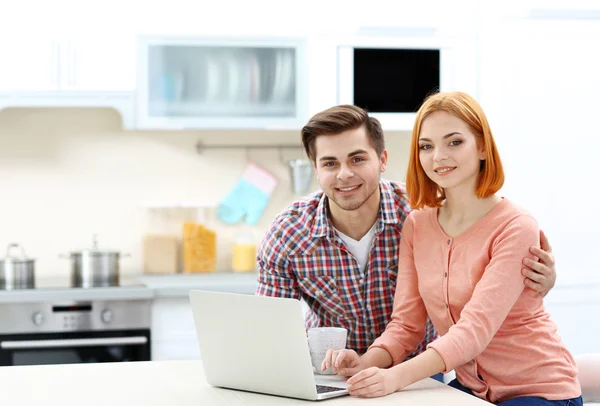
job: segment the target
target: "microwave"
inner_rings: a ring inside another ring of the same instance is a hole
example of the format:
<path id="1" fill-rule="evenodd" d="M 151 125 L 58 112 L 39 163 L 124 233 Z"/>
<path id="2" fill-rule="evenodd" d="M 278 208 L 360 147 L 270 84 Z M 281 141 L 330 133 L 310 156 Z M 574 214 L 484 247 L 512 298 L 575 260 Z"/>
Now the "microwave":
<path id="1" fill-rule="evenodd" d="M 460 90 L 477 97 L 477 61 L 475 44 L 465 40 L 442 39 L 433 37 L 423 38 L 416 37 L 400 38 L 361 38 L 338 46 L 338 104 L 353 104 L 366 109 L 373 116 L 380 120 L 384 130 L 394 130 L 411 131 L 413 126 L 417 110 L 428 95 L 440 91 Z"/>

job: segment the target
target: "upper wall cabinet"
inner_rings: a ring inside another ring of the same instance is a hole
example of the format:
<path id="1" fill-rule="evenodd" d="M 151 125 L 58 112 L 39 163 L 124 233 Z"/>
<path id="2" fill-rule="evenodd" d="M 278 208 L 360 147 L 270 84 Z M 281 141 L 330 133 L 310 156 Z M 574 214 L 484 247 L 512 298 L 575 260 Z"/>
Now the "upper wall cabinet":
<path id="1" fill-rule="evenodd" d="M 131 91 L 135 89 L 136 60 L 135 35 L 106 35 L 100 36 L 79 36 L 73 40 L 59 42 L 60 70 L 59 83 L 61 90 L 96 91 Z"/>
<path id="2" fill-rule="evenodd" d="M 344 25 L 336 21 L 335 30 L 352 26 L 361 31 L 359 34 L 383 36 L 412 36 L 426 34 L 433 31 L 446 37 L 471 37 L 477 34 L 477 17 L 480 8 L 484 2 L 477 0 L 455 0 L 450 2 L 441 0 L 411 1 L 370 0 L 367 7 L 351 7 L 344 11 Z M 334 2 L 326 2 L 331 8 L 340 7 Z M 331 10 L 329 15 L 318 13 L 327 18 L 336 13 Z M 327 20 L 322 23 L 327 24 Z"/>
<path id="3" fill-rule="evenodd" d="M 113 36 L 91 36 L 79 35 L 76 39 L 66 38 L 49 39 L 44 37 L 32 36 L 0 41 L 0 49 L 4 55 L 3 62 L 0 66 L 0 92 L 29 91 L 133 91 L 135 87 L 135 37 Z"/>
<path id="4" fill-rule="evenodd" d="M 4 92 L 25 91 L 46 91 L 58 89 L 60 72 L 58 42 L 46 39 L 21 37 L 17 40 L 0 40 L 0 49 L 5 57 L 0 65 L 0 91 Z"/>
<path id="5" fill-rule="evenodd" d="M 112 107 L 121 113 L 125 127 L 133 127 L 134 111 L 135 65 L 135 36 L 125 36 L 120 33 L 99 37 L 83 34 L 74 39 L 65 37 L 50 39 L 40 36 L 23 35 L 14 37 L 9 40 L 5 38 L 0 39 L 0 50 L 4 56 L 3 61 L 0 65 L 0 108 L 17 106 L 22 107 Z"/>
<path id="6" fill-rule="evenodd" d="M 291 39 L 252 39 L 246 38 L 221 40 L 194 38 L 142 38 L 139 44 L 138 84 L 136 124 L 142 128 L 181 129 L 232 128 L 257 128 L 280 129 L 299 128 L 304 122 L 307 102 L 306 53 L 304 40 Z"/>

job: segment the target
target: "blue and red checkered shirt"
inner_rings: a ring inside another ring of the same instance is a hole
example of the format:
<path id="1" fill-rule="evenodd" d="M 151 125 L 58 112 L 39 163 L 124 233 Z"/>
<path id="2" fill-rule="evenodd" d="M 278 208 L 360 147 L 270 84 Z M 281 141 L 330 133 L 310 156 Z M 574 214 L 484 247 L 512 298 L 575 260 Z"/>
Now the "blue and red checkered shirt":
<path id="1" fill-rule="evenodd" d="M 382 334 L 390 320 L 397 278 L 399 246 L 403 222 L 411 210 L 408 202 L 404 185 L 381 179 L 380 184 L 381 199 L 374 243 L 369 255 L 368 263 L 364 271 L 334 229 L 328 215 L 328 200 L 321 190 L 293 204 L 275 219 L 260 247 L 258 257 L 259 270 L 257 295 L 303 299 L 309 307 L 306 320 L 306 327 L 328 326 L 343 327 L 348 330 L 347 348 L 353 349 L 359 353 L 364 353 L 377 337 Z M 423 341 L 408 358 L 425 350 L 427 344 L 438 336 L 429 319 Z"/>

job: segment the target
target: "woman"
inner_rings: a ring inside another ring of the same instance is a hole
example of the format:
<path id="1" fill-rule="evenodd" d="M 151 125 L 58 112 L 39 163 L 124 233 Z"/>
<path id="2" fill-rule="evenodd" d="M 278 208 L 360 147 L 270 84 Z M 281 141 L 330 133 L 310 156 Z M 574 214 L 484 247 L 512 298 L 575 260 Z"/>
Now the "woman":
<path id="1" fill-rule="evenodd" d="M 348 380 L 350 395 L 372 397 L 387 395 L 423 378 L 455 369 L 457 378 L 450 385 L 491 402 L 506 405 L 581 405 L 581 391 L 573 358 L 560 339 L 538 293 L 524 288 L 520 260 L 527 256 L 535 260 L 528 252 L 528 246 L 539 245 L 539 228 L 532 216 L 507 199 L 495 194 L 504 183 L 502 164 L 485 115 L 478 103 L 466 93 L 437 93 L 428 98 L 418 111 L 412 137 L 410 160 L 407 175 L 407 191 L 413 211 L 404 222 L 400 249 L 398 277 L 392 319 L 385 331 L 361 357 L 352 350 L 329 351 L 321 367 L 333 367 L 338 374 L 352 377 Z M 428 313 L 441 337 L 429 345 L 426 351 L 414 358 L 401 363 L 422 339 Z"/>

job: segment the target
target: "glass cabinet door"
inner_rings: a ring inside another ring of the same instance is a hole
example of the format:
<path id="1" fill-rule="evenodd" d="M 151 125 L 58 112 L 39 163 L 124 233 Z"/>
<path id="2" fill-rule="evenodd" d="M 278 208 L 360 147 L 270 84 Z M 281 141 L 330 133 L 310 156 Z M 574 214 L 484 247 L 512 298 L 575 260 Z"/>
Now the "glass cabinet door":
<path id="1" fill-rule="evenodd" d="M 184 127 L 211 127 L 269 126 L 268 121 L 293 122 L 300 118 L 303 100 L 300 90 L 301 73 L 300 68 L 301 51 L 298 44 L 268 43 L 260 44 L 246 41 L 242 43 L 203 43 L 199 41 L 161 43 L 148 43 L 144 50 L 146 63 L 142 65 L 145 83 L 140 83 L 143 109 L 142 115 L 148 122 L 177 123 Z"/>

